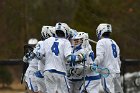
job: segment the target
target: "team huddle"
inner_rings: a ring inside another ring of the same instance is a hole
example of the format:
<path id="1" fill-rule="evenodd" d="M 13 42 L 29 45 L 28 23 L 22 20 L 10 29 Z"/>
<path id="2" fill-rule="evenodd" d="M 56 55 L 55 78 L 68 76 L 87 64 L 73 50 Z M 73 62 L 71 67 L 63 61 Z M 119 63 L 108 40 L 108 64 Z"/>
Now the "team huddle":
<path id="1" fill-rule="evenodd" d="M 33 49 L 24 54 L 23 60 L 25 63 L 29 63 L 29 65 L 24 76 L 24 81 L 25 81 L 29 91 L 32 93 L 99 93 L 100 85 L 101 84 L 103 88 L 105 93 L 123 93 L 121 86 L 120 75 L 120 69 L 121 65 L 120 56 L 120 50 L 118 46 L 114 40 L 110 39 L 110 33 L 112 32 L 112 28 L 110 24 L 105 23 L 99 24 L 99 25 L 96 30 L 98 41 L 96 45 L 96 58 L 89 42 L 89 40 L 88 33 L 83 32 L 79 32 L 71 28 L 65 23 L 58 22 L 55 26 L 43 26 L 41 32 L 41 39 L 43 39 L 39 41 L 35 40 L 29 40 L 28 44 L 33 48 Z"/>

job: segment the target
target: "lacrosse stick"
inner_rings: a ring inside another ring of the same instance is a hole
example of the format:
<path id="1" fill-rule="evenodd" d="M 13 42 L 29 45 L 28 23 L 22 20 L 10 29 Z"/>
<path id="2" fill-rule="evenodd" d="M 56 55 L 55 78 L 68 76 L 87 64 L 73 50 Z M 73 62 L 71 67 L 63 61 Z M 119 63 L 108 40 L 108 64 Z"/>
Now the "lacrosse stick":
<path id="1" fill-rule="evenodd" d="M 109 76 L 110 72 L 108 68 L 103 68 L 97 67 L 97 71 L 94 72 L 101 74 L 101 76 L 105 78 Z"/>
<path id="2" fill-rule="evenodd" d="M 86 79 L 85 81 L 86 74 L 85 70 L 86 68 L 85 64 L 85 60 L 83 60 L 83 88 L 82 93 L 87 93 L 85 83 Z"/>
<path id="3" fill-rule="evenodd" d="M 97 42 L 91 39 L 86 39 L 89 41 L 95 44 L 97 44 Z"/>
<path id="4" fill-rule="evenodd" d="M 105 78 L 109 76 L 110 72 L 108 68 L 101 67 L 97 66 L 96 68 L 92 68 L 91 66 L 91 70 L 95 72 L 100 74 L 102 76 L 100 77 L 104 77 Z"/>
<path id="5" fill-rule="evenodd" d="M 86 78 L 85 80 L 86 76 L 86 70 L 85 72 L 86 68 L 86 60 L 85 59 L 82 61 L 83 65 L 83 88 L 82 93 L 88 93 L 86 89 L 86 84 L 85 86 Z M 84 51 L 87 52 L 87 51 L 84 47 Z"/>

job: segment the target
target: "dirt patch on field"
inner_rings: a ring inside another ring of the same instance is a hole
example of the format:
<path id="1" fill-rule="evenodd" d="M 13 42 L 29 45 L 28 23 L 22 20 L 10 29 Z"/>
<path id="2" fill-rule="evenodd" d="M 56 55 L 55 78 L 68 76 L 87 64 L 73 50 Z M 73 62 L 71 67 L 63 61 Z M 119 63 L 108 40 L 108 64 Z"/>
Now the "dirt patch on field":
<path id="1" fill-rule="evenodd" d="M 17 81 L 13 82 L 8 88 L 0 88 L 0 93 L 25 93 L 24 90 L 25 92 L 25 88 L 24 84 L 20 84 L 20 82 L 15 82 Z"/>

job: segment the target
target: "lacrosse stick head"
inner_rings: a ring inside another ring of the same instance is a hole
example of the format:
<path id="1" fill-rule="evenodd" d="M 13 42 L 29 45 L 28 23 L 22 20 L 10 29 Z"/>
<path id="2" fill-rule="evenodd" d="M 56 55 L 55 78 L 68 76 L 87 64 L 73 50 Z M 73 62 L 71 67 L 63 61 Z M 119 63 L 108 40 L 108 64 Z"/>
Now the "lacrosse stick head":
<path id="1" fill-rule="evenodd" d="M 100 74 L 102 76 L 100 77 L 107 78 L 109 76 L 110 72 L 108 68 L 97 68 L 96 72 Z"/>
<path id="2" fill-rule="evenodd" d="M 110 72 L 110 70 L 108 68 L 100 67 L 95 64 L 93 64 L 93 66 L 92 64 L 90 68 L 93 72 L 98 73 L 102 76 L 101 77 L 105 78 L 109 76 Z"/>

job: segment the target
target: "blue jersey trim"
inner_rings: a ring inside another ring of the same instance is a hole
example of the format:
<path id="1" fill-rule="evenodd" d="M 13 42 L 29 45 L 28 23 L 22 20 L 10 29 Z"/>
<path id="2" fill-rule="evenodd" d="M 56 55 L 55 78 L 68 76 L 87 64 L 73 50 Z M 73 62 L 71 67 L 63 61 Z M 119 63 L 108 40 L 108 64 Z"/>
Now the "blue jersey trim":
<path id="1" fill-rule="evenodd" d="M 56 74 L 66 75 L 66 73 L 64 72 L 58 71 L 54 69 L 49 69 L 51 70 L 46 70 L 44 71 L 48 71 L 52 73 L 58 73 Z"/>

